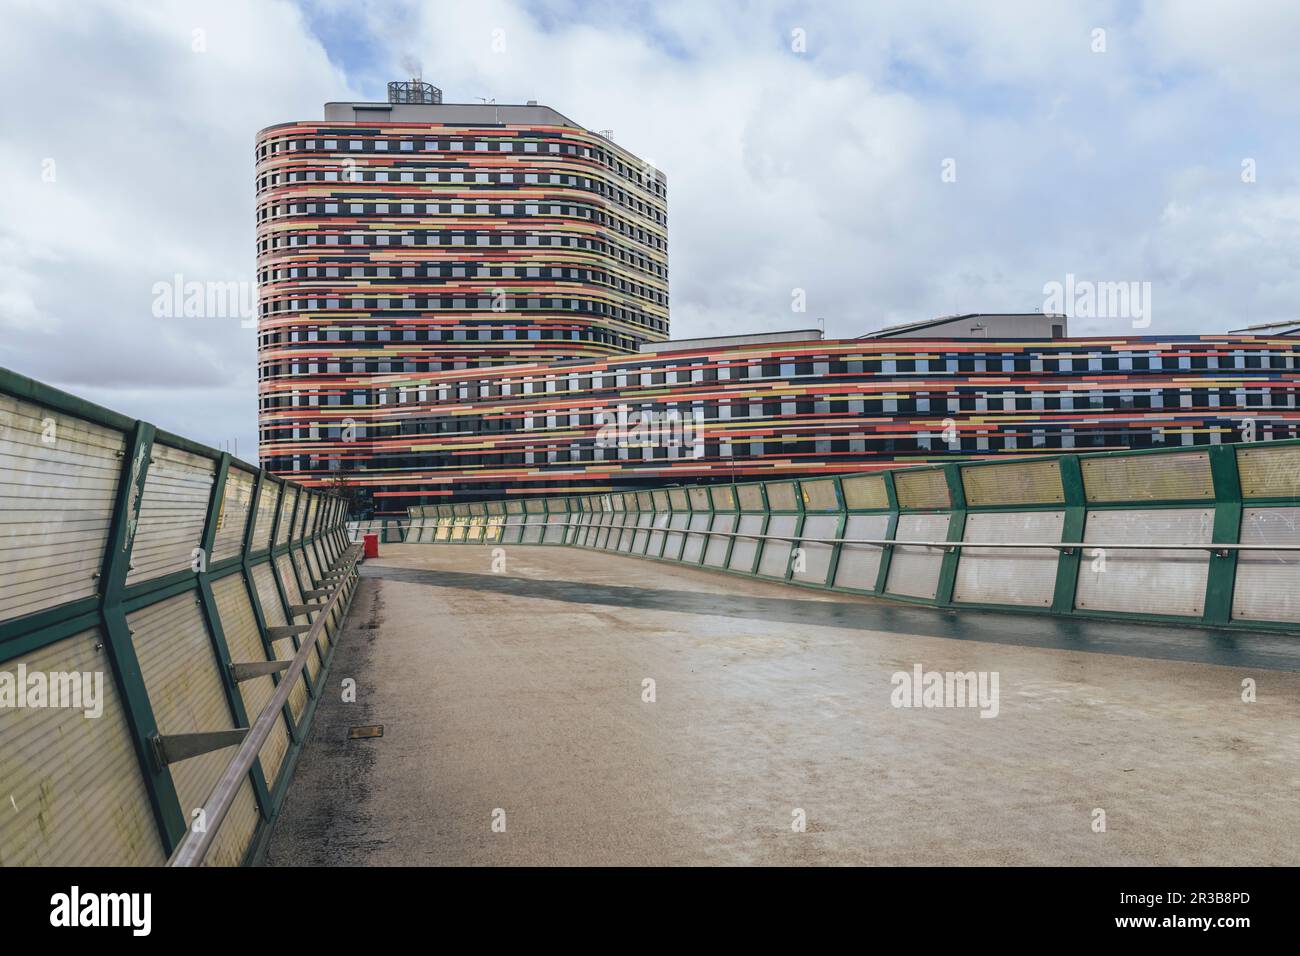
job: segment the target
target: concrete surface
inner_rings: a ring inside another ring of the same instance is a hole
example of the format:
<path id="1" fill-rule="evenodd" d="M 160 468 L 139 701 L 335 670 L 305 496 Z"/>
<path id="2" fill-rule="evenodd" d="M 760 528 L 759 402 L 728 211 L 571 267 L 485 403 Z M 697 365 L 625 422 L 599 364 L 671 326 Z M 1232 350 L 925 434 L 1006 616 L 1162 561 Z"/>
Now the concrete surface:
<path id="1" fill-rule="evenodd" d="M 381 559 L 369 561 L 330 675 L 331 695 L 324 700 L 266 855 L 270 865 L 541 864 L 1300 864 L 1300 638 L 1057 621 L 1029 616 L 932 611 L 578 549 L 506 546 L 504 569 L 494 573 L 490 546 L 384 545 Z M 978 708 L 895 708 L 891 676 L 919 664 L 927 671 L 997 672 L 999 715 L 983 719 Z M 349 726 L 384 724 L 382 739 L 347 740 Z M 341 702 L 340 681 L 357 680 L 357 703 Z M 1242 702 L 1244 678 L 1256 681 L 1257 703 Z M 646 678 L 654 680 L 655 702 L 642 701 Z M 495 810 L 504 810 L 505 832 L 492 831 Z M 807 817 L 804 833 L 792 829 L 797 809 Z M 1105 810 L 1105 832 L 1094 832 L 1097 809 Z"/>

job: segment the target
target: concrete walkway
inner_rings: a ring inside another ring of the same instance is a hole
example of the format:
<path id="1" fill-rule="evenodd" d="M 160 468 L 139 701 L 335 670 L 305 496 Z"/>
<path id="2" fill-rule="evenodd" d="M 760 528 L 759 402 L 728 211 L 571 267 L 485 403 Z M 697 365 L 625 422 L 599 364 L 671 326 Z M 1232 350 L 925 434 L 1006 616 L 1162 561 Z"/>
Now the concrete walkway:
<path id="1" fill-rule="evenodd" d="M 330 675 L 330 685 L 267 853 L 268 864 L 1238 864 L 1300 864 L 1300 639 L 1055 621 L 1038 617 L 932 611 L 578 549 L 506 546 L 504 567 L 494 569 L 492 547 L 385 544 L 381 559 L 369 561 Z M 895 708 L 893 674 L 927 671 L 997 673 L 998 716 L 983 718 L 979 707 Z M 349 726 L 384 724 L 383 738 L 348 740 Z M 357 682 L 357 702 L 342 703 L 338 688 L 346 677 Z M 1245 677 L 1256 681 L 1257 703 L 1241 701 Z"/>

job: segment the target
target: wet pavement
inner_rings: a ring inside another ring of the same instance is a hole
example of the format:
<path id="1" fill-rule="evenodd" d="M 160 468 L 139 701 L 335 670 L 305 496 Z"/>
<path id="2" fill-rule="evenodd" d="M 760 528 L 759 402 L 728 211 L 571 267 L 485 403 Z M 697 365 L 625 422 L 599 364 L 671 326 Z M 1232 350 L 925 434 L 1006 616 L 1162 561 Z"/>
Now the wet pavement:
<path id="1" fill-rule="evenodd" d="M 266 856 L 269 865 L 488 864 L 1243 864 L 1300 863 L 1300 638 L 919 608 L 580 549 L 515 546 L 384 545 L 381 559 L 368 561 L 318 714 Z M 933 672 L 983 675 L 985 696 L 965 706 L 894 706 Z M 349 741 L 350 726 L 382 723 L 383 737 Z M 340 699 L 345 678 L 357 681 L 356 702 Z M 1254 681 L 1255 703 L 1242 701 L 1245 680 Z"/>

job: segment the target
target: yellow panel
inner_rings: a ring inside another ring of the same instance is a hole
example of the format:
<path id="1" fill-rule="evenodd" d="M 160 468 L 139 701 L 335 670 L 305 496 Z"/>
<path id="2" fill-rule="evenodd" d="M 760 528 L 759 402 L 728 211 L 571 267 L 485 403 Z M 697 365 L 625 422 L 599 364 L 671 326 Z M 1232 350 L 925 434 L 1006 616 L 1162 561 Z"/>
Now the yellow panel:
<path id="1" fill-rule="evenodd" d="M 810 510 L 825 511 L 834 510 L 839 506 L 833 480 L 828 480 L 800 481 L 801 495 L 806 509 Z"/>
<path id="2" fill-rule="evenodd" d="M 1300 445 L 1270 447 L 1266 445 L 1239 445 L 1235 451 L 1243 496 L 1247 498 L 1275 497 L 1280 498 L 1300 498 Z"/>
<path id="3" fill-rule="evenodd" d="M 847 508 L 856 510 L 879 509 L 888 509 L 888 494 L 884 477 L 880 475 L 859 475 L 841 479 L 841 485 Z"/>
<path id="4" fill-rule="evenodd" d="M 769 508 L 773 511 L 793 511 L 798 509 L 798 501 L 793 482 L 775 482 L 766 484 L 766 489 Z"/>
<path id="5" fill-rule="evenodd" d="M 194 733 L 235 727 L 219 673 L 218 664 L 196 596 L 191 592 L 139 609 L 126 618 L 160 734 Z M 172 764 L 168 769 L 175 786 L 184 818 L 191 821 L 194 811 L 203 806 L 235 752 L 235 745 Z M 233 806 L 220 828 L 205 862 L 221 865 L 239 865 L 251 841 L 259 817 L 250 782 L 246 777 Z"/>
<path id="6" fill-rule="evenodd" d="M 15 618 L 74 600 L 93 596 L 97 589 L 118 481 L 123 466 L 124 434 L 0 394 L 0 583 L 0 620 Z"/>
<path id="7" fill-rule="evenodd" d="M 84 707 L 21 707 L 2 711 L 0 741 L 0 867 L 35 866 L 116 866 L 161 865 L 165 859 L 103 640 L 98 630 L 93 628 L 2 664 L 0 670 L 16 676 L 21 663 L 29 675 L 54 671 L 91 675 L 91 690 L 99 673 L 98 696 L 103 708 L 98 717 L 86 717 Z"/>
<path id="8" fill-rule="evenodd" d="M 1155 501 L 1204 499 L 1213 497 L 1213 485 L 1208 451 L 1186 453 L 1081 459 L 1081 465 L 1086 495 L 1089 501 Z"/>
<path id="9" fill-rule="evenodd" d="M 1058 461 L 1043 460 L 962 467 L 961 472 L 967 503 L 972 506 L 1015 504 L 1062 503 L 1065 498 Z"/>
<path id="10" fill-rule="evenodd" d="M 228 472 L 213 548 L 212 561 L 233 557 L 241 551 L 254 485 L 253 475 L 232 467 Z"/>
<path id="11" fill-rule="evenodd" d="M 269 544 L 281 487 L 277 483 L 267 482 L 263 486 L 258 502 L 255 520 L 255 527 L 252 545 L 252 550 L 256 552 L 265 550 Z"/>
<path id="12" fill-rule="evenodd" d="M 281 545 L 287 542 L 291 531 L 299 490 L 293 486 L 286 486 L 283 493 L 283 498 L 280 505 L 280 522 L 276 534 L 276 544 Z"/>
<path id="13" fill-rule="evenodd" d="M 213 589 L 221 625 L 232 661 L 240 663 L 251 663 L 266 659 L 242 573 L 236 572 L 214 582 Z M 287 727 L 282 719 L 277 721 L 260 753 L 263 772 L 269 784 L 273 786 L 289 744 Z M 255 721 L 274 693 L 275 683 L 269 674 L 237 684 L 250 722 Z"/>
<path id="14" fill-rule="evenodd" d="M 901 507 L 915 509 L 933 509 L 950 507 L 951 499 L 944 470 L 933 469 L 924 471 L 896 473 L 894 477 L 897 496 Z"/>

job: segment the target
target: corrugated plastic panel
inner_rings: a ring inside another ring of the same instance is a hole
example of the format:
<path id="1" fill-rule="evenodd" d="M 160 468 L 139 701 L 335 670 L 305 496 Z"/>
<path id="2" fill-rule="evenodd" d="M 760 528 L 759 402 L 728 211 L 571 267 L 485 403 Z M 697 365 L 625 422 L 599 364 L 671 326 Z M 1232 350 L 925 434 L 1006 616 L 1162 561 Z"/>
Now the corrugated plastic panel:
<path id="1" fill-rule="evenodd" d="M 836 510 L 839 506 L 834 480 L 805 480 L 800 482 L 800 491 L 805 509 L 811 511 L 825 511 Z"/>
<path id="2" fill-rule="evenodd" d="M 987 465 L 965 466 L 960 469 L 967 505 L 974 507 L 986 506 L 1063 503 L 1065 499 L 1059 463 L 1054 460 L 1012 462 Z"/>
<path id="3" fill-rule="evenodd" d="M 218 610 L 218 615 L 232 662 L 251 663 L 265 660 L 266 656 L 242 573 L 233 573 L 213 582 L 213 591 Z M 260 753 L 263 774 L 272 787 L 289 745 L 288 728 L 282 720 L 276 723 Z M 274 693 L 274 679 L 269 674 L 237 684 L 250 720 L 255 721 Z"/>
<path id="4" fill-rule="evenodd" d="M 732 539 L 725 535 L 710 535 L 705 550 L 703 563 L 708 566 L 721 568 L 725 566 L 728 553 Z M 730 532 L 734 529 L 737 517 L 737 513 L 721 512 L 715 514 L 710 530 L 724 532 Z"/>
<path id="5" fill-rule="evenodd" d="M 702 510 L 706 511 L 710 509 L 710 504 L 708 488 L 704 486 L 693 486 L 688 489 L 688 499 L 693 510 Z"/>
<path id="6" fill-rule="evenodd" d="M 684 563 L 695 564 L 699 563 L 702 557 L 705 540 L 705 536 L 701 534 L 687 534 L 685 545 L 681 559 Z M 698 511 L 691 514 L 688 529 L 693 532 L 704 531 L 708 529 L 712 515 L 706 511 Z"/>
<path id="7" fill-rule="evenodd" d="M 847 508 L 855 510 L 884 509 L 889 508 L 888 493 L 883 475 L 859 475 L 842 478 L 841 487 Z"/>
<path id="8" fill-rule="evenodd" d="M 681 488 L 673 488 L 668 491 L 671 508 L 675 511 L 683 511 L 689 509 L 689 502 L 686 491 Z"/>
<path id="9" fill-rule="evenodd" d="M 689 518 L 688 512 L 676 511 L 671 514 L 662 557 L 673 560 L 680 560 L 684 539 L 682 532 L 687 526 Z"/>
<path id="10" fill-rule="evenodd" d="M 322 572 L 320 562 L 317 556 L 317 551 L 313 545 L 306 545 L 302 550 L 306 563 L 307 576 L 304 578 L 311 586 L 315 586 L 321 579 Z"/>
<path id="11" fill-rule="evenodd" d="M 742 485 L 737 488 L 737 497 L 741 510 L 753 512 L 762 512 L 766 510 L 761 485 Z"/>
<path id="12" fill-rule="evenodd" d="M 733 486 L 725 485 L 719 485 L 712 488 L 713 507 L 717 510 L 734 510 L 736 506 L 736 496 Z"/>
<path id="13" fill-rule="evenodd" d="M 792 579 L 805 583 L 826 584 L 829 573 L 830 562 L 834 551 L 834 545 L 801 540 L 799 544 L 802 559 L 796 559 L 793 566 Z M 804 539 L 815 538 L 835 538 L 840 518 L 838 514 L 815 514 L 806 516 L 801 534 Z"/>
<path id="14" fill-rule="evenodd" d="M 965 548 L 960 553 L 953 598 L 958 603 L 984 603 L 1051 608 L 1060 554 L 1052 549 L 1019 548 L 1015 549 Z M 1059 543 L 1062 539 L 1065 512 L 999 512 L 968 514 L 962 540 L 994 543 L 1043 542 Z"/>
<path id="15" fill-rule="evenodd" d="M 193 551 L 199 546 L 204 528 L 215 474 L 215 464 L 212 460 L 164 445 L 155 444 L 147 474 L 131 556 L 131 569 L 126 578 L 127 585 L 178 572 L 191 570 L 194 558 Z"/>
<path id="16" fill-rule="evenodd" d="M 160 734 L 193 733 L 235 727 L 218 672 L 218 665 L 196 596 L 190 592 L 143 608 L 127 616 L 128 625 Z M 251 782 L 246 778 L 205 859 L 205 865 L 238 866 L 250 844 L 259 817 Z M 169 768 L 185 819 L 192 822 L 192 812 L 203 806 L 232 757 L 235 745 L 172 764 Z"/>
<path id="17" fill-rule="evenodd" d="M 785 578 L 789 563 L 789 557 L 794 542 L 778 538 L 767 538 L 762 543 L 761 555 L 757 573 L 767 577 Z M 766 533 L 768 535 L 792 537 L 797 526 L 798 516 L 789 514 L 777 514 L 770 517 Z M 770 496 L 771 488 L 770 484 L 768 490 Z M 793 489 L 790 496 L 793 500 Z"/>
<path id="18" fill-rule="evenodd" d="M 626 512 L 622 519 L 623 531 L 618 543 L 618 551 L 630 554 L 635 536 L 635 528 L 640 516 L 638 512 Z"/>
<path id="19" fill-rule="evenodd" d="M 653 529 L 650 533 L 646 552 L 648 556 L 657 557 L 662 555 L 665 537 L 665 530 L 668 526 L 671 514 L 665 510 L 657 510 L 653 516 Z"/>
<path id="20" fill-rule="evenodd" d="M 1117 502 L 1170 501 L 1213 498 L 1214 492 L 1208 451 L 1195 451 L 1186 453 L 1113 457 L 1085 458 L 1080 461 L 1087 500 L 1091 502 Z"/>
<path id="21" fill-rule="evenodd" d="M 728 568 L 746 573 L 753 573 L 760 542 L 757 538 L 736 537 L 728 561 Z M 736 529 L 737 533 L 754 535 L 762 533 L 765 518 L 765 514 L 746 513 L 741 515 Z"/>
<path id="22" fill-rule="evenodd" d="M 257 601 L 261 606 L 261 614 L 266 620 L 266 627 L 275 627 L 279 624 L 286 624 L 285 615 L 285 608 L 276 589 L 276 579 L 269 563 L 264 563 L 252 568 L 253 587 L 257 588 Z M 289 708 L 296 722 L 303 716 L 303 708 L 307 705 L 307 688 L 300 679 L 289 693 Z M 277 661 L 293 661 L 296 651 L 291 640 L 282 640 L 272 644 L 276 654 Z"/>
<path id="23" fill-rule="evenodd" d="M 1209 561 L 1209 552 L 1163 550 L 1159 549 L 1128 551 L 1109 549 L 1100 557 L 1089 547 L 1081 558 L 1075 604 L 1076 608 L 1199 617 L 1203 614 Z M 1087 514 L 1084 542 L 1092 544 L 1198 544 L 1212 541 L 1213 509 L 1097 510 Z"/>
<path id="24" fill-rule="evenodd" d="M 295 572 L 295 565 L 301 574 L 301 558 L 296 547 L 288 554 L 282 554 L 275 559 L 276 570 L 290 604 L 298 604 L 305 603 Z M 314 681 L 321 666 L 322 644 L 319 640 L 307 659 L 307 672 Z M 292 650 L 294 646 L 293 638 L 286 638 L 276 642 L 277 646 L 281 644 Z M 294 618 L 294 623 L 308 623 L 309 619 L 306 614 Z"/>
<path id="25" fill-rule="evenodd" d="M 0 489 L 0 615 L 3 621 L 97 594 L 97 575 L 102 565 L 125 445 L 124 434 L 0 395 Z"/>
<path id="26" fill-rule="evenodd" d="M 1236 459 L 1244 498 L 1300 498 L 1300 446 L 1293 445 L 1272 447 L 1263 445 L 1239 445 L 1236 449 Z"/>
<path id="27" fill-rule="evenodd" d="M 874 591 L 877 583 L 883 549 L 879 546 L 871 545 L 843 544 L 841 548 L 834 582 L 834 586 Z M 848 515 L 843 538 L 882 540 L 887 537 L 889 514 Z"/>
<path id="28" fill-rule="evenodd" d="M 639 513 L 637 521 L 637 529 L 632 547 L 632 553 L 640 555 L 645 554 L 649 536 L 649 530 L 654 518 L 654 512 L 646 510 Z"/>
<path id="29" fill-rule="evenodd" d="M 279 524 L 276 534 L 275 542 L 277 546 L 285 544 L 289 540 L 289 536 L 293 528 L 293 522 L 298 495 L 298 489 L 293 486 L 285 486 L 282 495 L 280 506 Z M 370 522 L 370 527 L 365 529 L 366 533 L 372 533 L 378 530 L 374 526 L 375 522 Z"/>
<path id="30" fill-rule="evenodd" d="M 280 493 L 280 484 L 273 482 L 265 481 L 258 499 L 252 545 L 252 551 L 256 553 L 265 550 L 269 545 Z M 352 540 L 359 540 L 360 530 L 358 521 L 350 524 Z"/>
<path id="31" fill-rule="evenodd" d="M 1242 551 L 1238 558 L 1232 617 L 1237 620 L 1287 622 L 1300 622 L 1300 552 L 1270 551 Z M 1300 507 L 1285 506 L 1272 508 L 1246 508 L 1243 513 L 1240 540 L 1241 544 L 1300 544 Z"/>
<path id="32" fill-rule="evenodd" d="M 542 535 L 545 518 L 544 514 L 532 512 L 533 501 L 529 501 L 530 509 L 526 522 L 522 539 L 523 543 L 540 543 Z M 536 500 L 537 505 L 541 505 L 540 500 Z"/>
<path id="33" fill-rule="evenodd" d="M 101 716 L 87 719 L 84 708 L 24 707 L 4 712 L 0 745 L 0 800 L 0 867 L 39 866 L 116 866 L 161 865 L 165 860 L 137 757 L 100 632 L 93 628 L 4 663 L 4 670 L 16 675 L 20 663 L 29 674 L 56 671 L 92 674 L 100 673 Z"/>
<path id="34" fill-rule="evenodd" d="M 951 504 L 951 496 L 945 473 L 941 468 L 922 471 L 897 473 L 894 477 L 896 493 L 901 507 L 918 510 L 948 508 Z"/>
<path id="35" fill-rule="evenodd" d="M 937 594 L 938 583 L 944 552 L 941 547 L 897 546 L 893 550 L 886 583 L 886 593 L 922 598 L 934 599 Z M 904 514 L 899 517 L 895 538 L 899 540 L 946 541 L 951 518 L 951 514 Z"/>
<path id="36" fill-rule="evenodd" d="M 296 504 L 291 541 L 296 542 L 303 540 L 307 536 L 308 521 L 310 510 L 310 503 L 313 496 L 311 492 L 303 489 L 297 491 L 300 499 Z M 380 527 L 382 533 L 386 523 L 382 523 Z"/>
<path id="37" fill-rule="evenodd" d="M 793 482 L 770 482 L 765 485 L 769 509 L 773 511 L 793 511 L 799 508 L 797 493 Z"/>
<path id="38" fill-rule="evenodd" d="M 319 494 L 312 493 L 310 497 L 305 526 L 304 527 L 304 534 L 309 535 L 314 533 L 320 500 Z"/>
<path id="39" fill-rule="evenodd" d="M 232 557 L 241 553 L 247 521 L 251 509 L 255 478 L 250 474 L 234 467 L 228 470 L 213 548 L 212 561 L 218 561 Z"/>
<path id="40" fill-rule="evenodd" d="M 551 544 L 563 544 L 566 527 L 569 518 L 567 514 L 552 514 L 547 516 L 547 524 L 542 543 Z"/>

